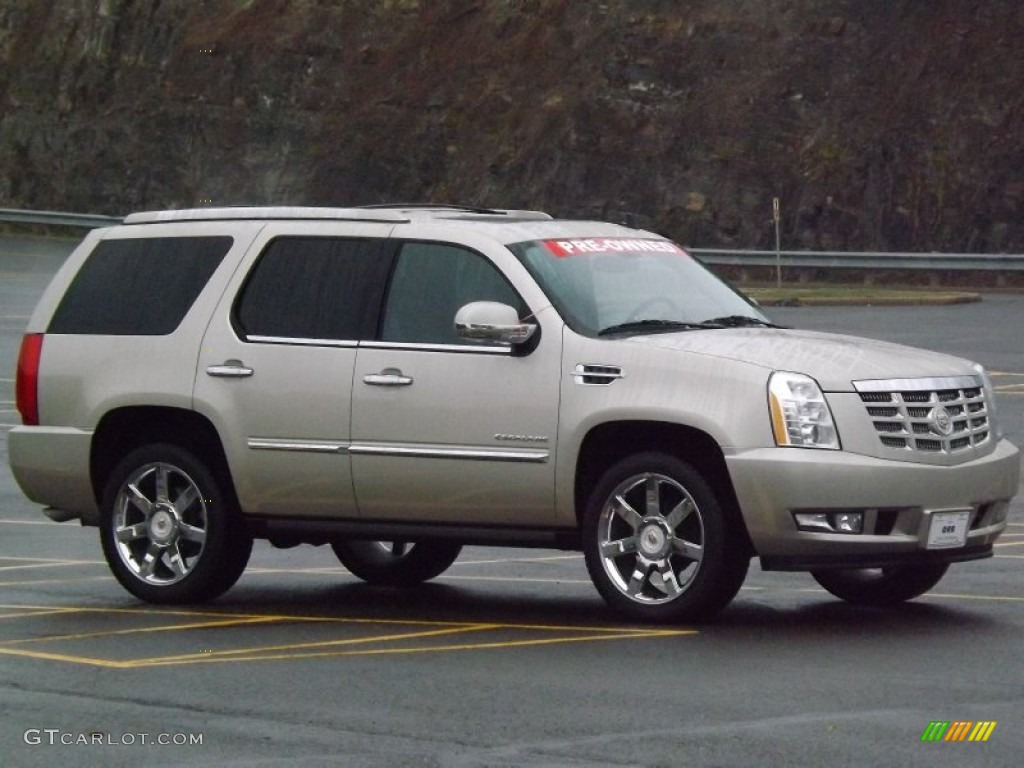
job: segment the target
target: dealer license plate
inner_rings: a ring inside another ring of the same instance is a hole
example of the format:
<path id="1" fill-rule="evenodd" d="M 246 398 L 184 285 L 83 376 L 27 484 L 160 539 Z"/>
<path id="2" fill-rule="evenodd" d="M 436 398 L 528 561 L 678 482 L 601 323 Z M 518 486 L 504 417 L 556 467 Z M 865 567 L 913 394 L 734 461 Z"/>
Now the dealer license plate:
<path id="1" fill-rule="evenodd" d="M 926 547 L 930 549 L 940 549 L 961 547 L 966 544 L 969 523 L 971 516 L 971 510 L 934 513 L 931 517 L 930 527 Z"/>

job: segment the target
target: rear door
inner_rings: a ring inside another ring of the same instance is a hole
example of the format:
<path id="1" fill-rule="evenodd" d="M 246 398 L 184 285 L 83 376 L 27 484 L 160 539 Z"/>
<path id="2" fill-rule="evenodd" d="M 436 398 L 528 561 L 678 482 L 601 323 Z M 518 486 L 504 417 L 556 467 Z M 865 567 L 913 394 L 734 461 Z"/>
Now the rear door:
<path id="1" fill-rule="evenodd" d="M 294 222 L 269 224 L 253 245 L 221 301 L 203 341 L 195 387 L 195 408 L 209 417 L 220 431 L 243 511 L 250 514 L 281 516 L 352 517 L 356 515 L 348 451 L 352 378 L 358 341 L 373 334 L 388 266 L 383 250 L 391 224 Z"/>

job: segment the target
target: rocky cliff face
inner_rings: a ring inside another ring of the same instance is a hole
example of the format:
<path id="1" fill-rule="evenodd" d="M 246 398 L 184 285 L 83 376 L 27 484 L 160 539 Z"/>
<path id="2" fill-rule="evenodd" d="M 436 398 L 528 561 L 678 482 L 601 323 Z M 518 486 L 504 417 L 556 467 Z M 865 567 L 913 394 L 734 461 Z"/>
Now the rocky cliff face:
<path id="1" fill-rule="evenodd" d="M 120 213 L 141 209 L 212 204 L 275 203 L 347 205 L 392 201 L 431 201 L 545 209 L 558 215 L 627 221 L 663 232 L 693 246 L 771 247 L 773 197 L 781 199 L 783 247 L 798 248 L 1024 252 L 1024 93 L 1023 4 L 996 0 L 687 0 L 336 0 L 0 0 L 0 206 Z"/>

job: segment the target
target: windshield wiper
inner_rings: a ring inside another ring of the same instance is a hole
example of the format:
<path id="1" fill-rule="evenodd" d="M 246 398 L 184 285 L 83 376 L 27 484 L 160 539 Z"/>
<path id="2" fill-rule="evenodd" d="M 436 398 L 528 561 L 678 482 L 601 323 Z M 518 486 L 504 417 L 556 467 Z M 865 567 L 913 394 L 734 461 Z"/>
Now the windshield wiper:
<path id="1" fill-rule="evenodd" d="M 643 332 L 668 332 L 681 329 L 698 329 L 708 327 L 701 323 L 697 323 L 681 321 L 656 319 L 646 319 L 627 322 L 610 326 L 599 331 L 597 335 L 602 336 L 618 333 L 626 333 L 634 331 Z"/>
<path id="2" fill-rule="evenodd" d="M 696 326 L 701 327 L 710 328 L 741 327 L 750 327 L 754 326 L 761 327 L 779 328 L 783 327 L 758 318 L 742 315 L 730 315 L 706 320 Z"/>

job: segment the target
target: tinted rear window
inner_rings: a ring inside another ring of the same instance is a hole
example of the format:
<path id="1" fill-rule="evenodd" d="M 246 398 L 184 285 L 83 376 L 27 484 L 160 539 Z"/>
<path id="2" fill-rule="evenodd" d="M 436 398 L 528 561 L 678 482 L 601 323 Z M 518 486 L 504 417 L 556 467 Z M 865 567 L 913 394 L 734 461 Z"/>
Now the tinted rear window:
<path id="1" fill-rule="evenodd" d="M 91 253 L 71 283 L 55 313 L 48 329 L 49 333 L 120 335 L 167 335 L 176 329 L 231 246 L 234 239 L 227 236 L 123 239 L 101 241 Z"/>
<path id="2" fill-rule="evenodd" d="M 289 236 L 273 239 L 261 255 L 247 280 L 235 310 L 235 325 L 242 336 L 281 339 L 327 340 L 357 340 L 371 335 L 389 262 L 380 255 L 381 241 L 373 239 Z"/>

